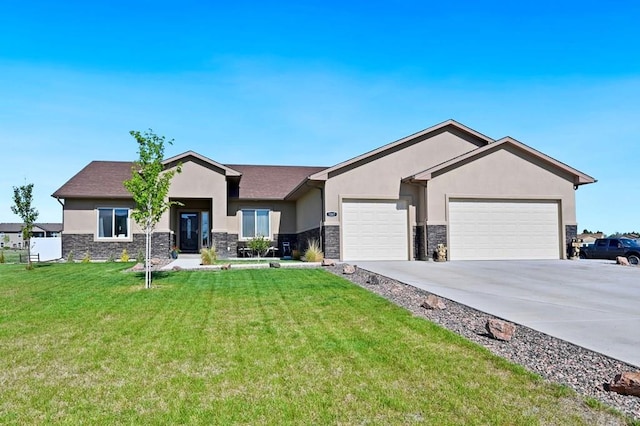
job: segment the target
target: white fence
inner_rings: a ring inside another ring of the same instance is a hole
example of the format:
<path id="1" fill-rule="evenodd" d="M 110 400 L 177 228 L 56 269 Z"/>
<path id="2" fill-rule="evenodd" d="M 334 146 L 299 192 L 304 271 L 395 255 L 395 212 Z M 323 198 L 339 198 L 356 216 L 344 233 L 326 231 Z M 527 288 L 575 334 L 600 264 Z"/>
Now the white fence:
<path id="1" fill-rule="evenodd" d="M 30 239 L 31 249 L 31 255 L 39 254 L 39 261 L 47 261 L 59 259 L 62 257 L 62 241 L 61 237 L 56 237 L 40 238 L 33 237 Z"/>

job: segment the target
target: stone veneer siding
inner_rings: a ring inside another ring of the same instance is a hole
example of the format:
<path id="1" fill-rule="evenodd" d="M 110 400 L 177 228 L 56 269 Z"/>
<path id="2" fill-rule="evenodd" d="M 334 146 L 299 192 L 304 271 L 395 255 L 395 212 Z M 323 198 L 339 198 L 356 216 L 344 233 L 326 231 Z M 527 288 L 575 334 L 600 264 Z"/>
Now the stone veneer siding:
<path id="1" fill-rule="evenodd" d="M 323 241 L 323 245 L 324 257 L 328 259 L 340 259 L 340 227 L 336 225 L 325 225 L 322 229 Z"/>
<path id="2" fill-rule="evenodd" d="M 69 257 L 69 252 L 73 251 L 73 255 L 76 260 L 82 259 L 88 251 L 92 260 L 103 260 L 112 257 L 118 260 L 125 248 L 130 256 L 133 260 L 139 252 L 145 253 L 145 234 L 133 234 L 133 241 L 94 241 L 94 234 L 68 234 L 62 233 L 62 255 L 65 259 Z M 152 235 L 151 246 L 151 252 L 152 258 L 156 258 L 165 259 L 169 257 L 171 245 L 171 233 L 166 233 L 157 232 Z"/>
<path id="3" fill-rule="evenodd" d="M 576 225 L 565 225 L 565 231 L 566 253 L 566 258 L 570 258 L 571 256 L 571 252 L 572 248 L 571 245 L 572 239 L 577 238 L 577 230 L 578 226 Z"/>
<path id="4" fill-rule="evenodd" d="M 229 234 L 225 232 L 212 232 L 212 247 L 215 248 L 218 258 L 225 259 L 231 257 L 230 253 L 235 253 L 236 251 L 235 247 L 237 244 L 237 234 Z M 232 241 L 232 235 L 235 235 L 235 239 L 236 240 Z M 231 249 L 233 244 L 234 248 L 232 251 Z"/>
<path id="5" fill-rule="evenodd" d="M 426 259 L 434 259 L 437 255 L 437 244 L 447 244 L 447 225 L 426 225 L 426 242 L 427 244 L 425 256 Z"/>

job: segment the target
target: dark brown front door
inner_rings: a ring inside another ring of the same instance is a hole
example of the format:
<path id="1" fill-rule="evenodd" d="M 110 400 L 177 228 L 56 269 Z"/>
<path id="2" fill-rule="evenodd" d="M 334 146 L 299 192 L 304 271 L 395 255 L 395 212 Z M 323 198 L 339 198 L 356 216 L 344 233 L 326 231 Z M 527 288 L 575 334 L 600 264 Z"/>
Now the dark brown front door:
<path id="1" fill-rule="evenodd" d="M 184 212 L 180 214 L 180 251 L 187 253 L 197 253 L 200 233 L 199 226 L 199 212 Z"/>

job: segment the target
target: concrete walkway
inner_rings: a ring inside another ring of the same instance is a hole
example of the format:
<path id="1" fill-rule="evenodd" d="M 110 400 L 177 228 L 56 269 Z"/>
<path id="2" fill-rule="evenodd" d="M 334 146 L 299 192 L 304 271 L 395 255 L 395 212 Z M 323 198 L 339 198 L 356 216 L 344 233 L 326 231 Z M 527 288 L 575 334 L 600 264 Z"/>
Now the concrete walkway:
<path id="1" fill-rule="evenodd" d="M 247 258 L 238 259 L 249 263 L 232 263 L 232 269 L 246 269 L 269 268 L 269 262 L 275 262 L 280 263 L 281 268 L 302 268 L 317 267 L 321 264 L 317 262 L 281 262 L 279 258 L 274 258 L 268 257 L 259 259 L 255 258 L 251 259 Z M 177 267 L 183 270 L 217 270 L 221 269 L 222 264 L 212 265 L 201 265 L 201 260 L 200 255 L 194 254 L 181 254 L 178 258 L 159 269 L 163 271 L 169 271 Z M 253 260 L 252 263 L 248 261 Z"/>
<path id="2" fill-rule="evenodd" d="M 404 261 L 358 262 L 359 267 L 411 285 L 493 315 L 534 329 L 633 365 L 640 367 L 640 267 L 622 267 L 610 261 L 581 260 L 577 261 L 501 261 L 409 262 Z"/>

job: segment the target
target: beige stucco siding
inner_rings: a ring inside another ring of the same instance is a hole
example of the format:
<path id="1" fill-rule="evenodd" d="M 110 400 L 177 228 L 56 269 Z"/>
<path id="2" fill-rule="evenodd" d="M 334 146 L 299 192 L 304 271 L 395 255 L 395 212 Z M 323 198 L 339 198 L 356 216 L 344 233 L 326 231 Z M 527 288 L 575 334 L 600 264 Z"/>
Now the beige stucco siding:
<path id="1" fill-rule="evenodd" d="M 296 207 L 295 202 L 274 200 L 272 201 L 230 201 L 228 207 L 227 228 L 229 233 L 240 235 L 241 223 L 241 217 L 240 210 L 245 209 L 270 209 L 271 237 L 276 234 L 288 234 L 295 233 L 296 213 Z"/>
<path id="2" fill-rule="evenodd" d="M 320 227 L 323 219 L 322 197 L 320 189 L 312 188 L 304 195 L 296 201 L 296 232 L 302 232 Z"/>
<path id="3" fill-rule="evenodd" d="M 213 232 L 223 232 L 227 231 L 227 184 L 225 174 L 220 170 L 215 170 L 193 161 L 186 161 L 182 166 L 182 172 L 174 175 L 169 191 L 169 197 L 177 199 L 185 198 L 193 198 L 211 200 L 212 210 L 213 208 L 211 226 Z M 169 214 L 162 217 L 164 218 L 158 226 L 164 228 L 169 229 Z"/>
<path id="4" fill-rule="evenodd" d="M 575 211 L 575 194 L 572 177 L 562 173 L 539 160 L 524 155 L 514 147 L 498 150 L 435 176 L 427 183 L 427 224 L 445 224 L 447 220 L 446 213 L 447 199 L 457 197 L 466 198 L 537 199 L 549 199 L 560 200 L 561 204 L 562 224 L 567 225 L 576 224 Z"/>
<path id="5" fill-rule="evenodd" d="M 401 179 L 436 165 L 477 148 L 477 145 L 467 140 L 448 132 L 444 132 L 422 141 L 410 145 L 364 164 L 357 165 L 339 174 L 330 176 L 325 185 L 326 211 L 340 211 L 340 198 L 375 198 L 398 199 L 401 194 Z M 339 217 L 325 219 L 327 224 L 339 224 Z"/>
<path id="6" fill-rule="evenodd" d="M 94 200 L 74 199 L 65 200 L 63 212 L 63 232 L 66 234 L 91 234 L 95 235 L 97 231 L 97 208 L 133 208 L 134 204 L 132 200 L 110 199 L 98 199 Z M 131 218 L 130 223 L 133 233 L 140 233 L 142 232 L 136 223 Z"/>

